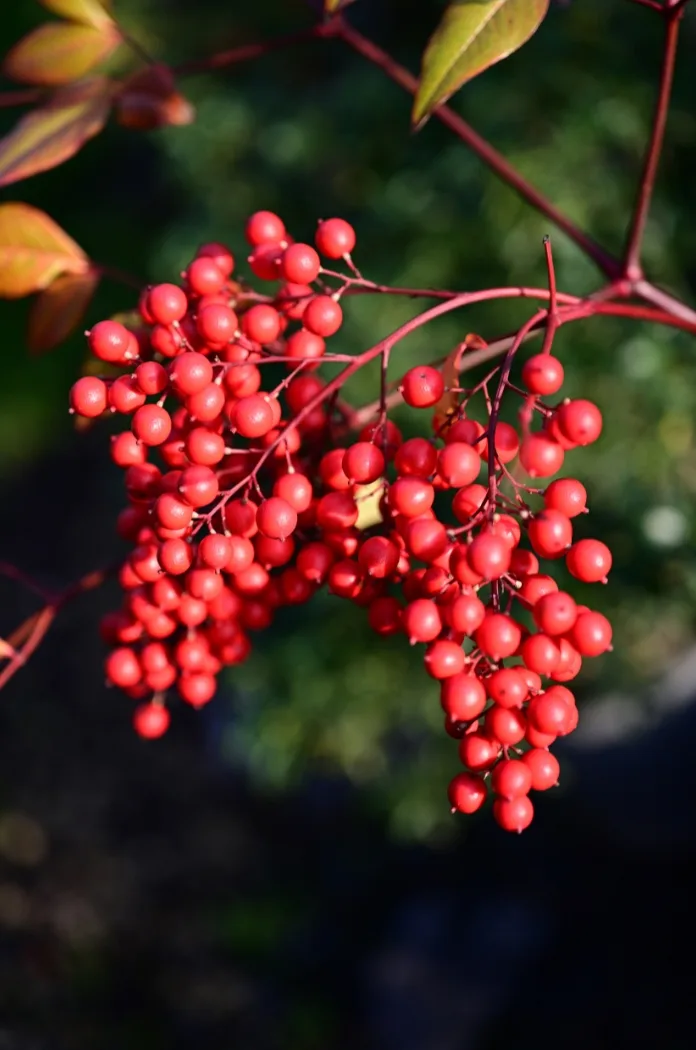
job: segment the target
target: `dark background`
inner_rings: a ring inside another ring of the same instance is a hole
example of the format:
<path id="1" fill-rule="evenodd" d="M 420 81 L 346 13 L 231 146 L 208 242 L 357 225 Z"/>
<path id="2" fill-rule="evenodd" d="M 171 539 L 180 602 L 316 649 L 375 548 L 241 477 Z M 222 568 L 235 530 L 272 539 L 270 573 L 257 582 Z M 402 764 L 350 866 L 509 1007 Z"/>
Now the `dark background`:
<path id="1" fill-rule="evenodd" d="M 402 643 L 375 646 L 359 610 L 325 599 L 278 622 L 246 666 L 228 675 L 214 704 L 198 715 L 177 705 L 169 735 L 146 745 L 132 734 L 130 701 L 103 687 L 97 617 L 118 600 L 109 587 L 66 610 L 31 664 L 4 691 L 0 708 L 0 1050 L 232 1047 L 293 1050 L 492 1050 L 499 1047 L 692 1047 L 694 831 L 694 596 L 696 356 L 687 336 L 606 319 L 576 325 L 558 336 L 570 394 L 595 398 L 605 412 L 605 435 L 598 445 L 568 458 L 591 492 L 590 533 L 607 539 L 616 554 L 611 586 L 587 596 L 615 622 L 615 652 L 587 666 L 579 683 L 581 727 L 564 748 L 562 786 L 540 801 L 534 827 L 520 838 L 499 832 L 487 813 L 467 821 L 449 818 L 444 787 L 457 766 L 454 745 L 442 735 L 436 691 Z M 410 135 L 407 97 L 337 43 L 316 43 L 181 85 L 199 109 L 194 126 L 143 135 L 112 126 L 66 166 L 1 191 L 0 200 L 24 200 L 45 209 L 95 258 L 146 280 L 174 278 L 200 241 L 224 239 L 243 257 L 243 219 L 258 207 L 278 209 L 297 238 L 309 236 L 319 215 L 342 214 L 359 228 L 358 261 L 373 279 L 399 284 L 468 288 L 545 280 L 540 237 L 551 231 L 561 289 L 582 294 L 599 283 L 588 263 L 438 125 Z M 539 33 L 520 53 L 465 88 L 454 105 L 557 202 L 613 250 L 620 250 L 649 123 L 660 53 L 660 19 L 621 0 L 577 0 L 553 6 Z M 113 521 L 123 498 L 102 427 L 76 435 L 65 410 L 67 389 L 84 364 L 85 346 L 78 335 L 43 359 L 30 359 L 22 342 L 27 303 L 3 303 L 0 396 L 0 555 L 56 589 L 114 557 Z M 691 84 L 696 22 L 688 11 L 660 182 L 645 247 L 650 276 L 694 302 L 696 122 Z M 116 0 L 125 25 L 157 58 L 177 62 L 309 24 L 303 4 Z M 442 6 L 361 1 L 349 16 L 412 68 Z M 427 329 L 399 350 L 398 368 L 447 352 L 466 331 L 493 338 L 526 317 L 517 305 L 481 307 Z M 362 350 L 413 312 L 414 306 L 377 297 L 353 305 L 336 350 Z M 0 18 L 0 52 L 45 16 L 38 3 L 22 0 Z M 36 607 L 30 594 L 3 580 L 0 631 L 5 634 Z M 88 321 L 133 306 L 129 289 L 104 283 Z M 373 397 L 374 373 L 354 384 L 355 399 Z M 17 114 L 1 110 L 1 127 L 8 130 Z"/>

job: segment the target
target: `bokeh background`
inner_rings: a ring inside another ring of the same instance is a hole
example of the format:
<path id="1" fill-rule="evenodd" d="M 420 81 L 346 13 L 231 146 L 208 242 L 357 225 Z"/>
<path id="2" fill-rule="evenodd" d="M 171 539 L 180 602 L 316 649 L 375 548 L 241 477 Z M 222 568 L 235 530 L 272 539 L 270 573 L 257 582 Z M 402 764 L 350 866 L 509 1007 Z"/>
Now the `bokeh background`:
<path id="1" fill-rule="evenodd" d="M 254 1046 L 255 1050 L 493 1050 L 508 1045 L 690 1047 L 696 782 L 692 753 L 695 730 L 696 347 L 686 335 L 606 318 L 564 328 L 557 339 L 570 393 L 595 399 L 605 411 L 605 434 L 597 446 L 567 456 L 591 493 L 591 533 L 606 539 L 616 555 L 610 586 L 590 596 L 615 625 L 615 652 L 588 665 L 579 682 L 582 726 L 564 748 L 562 786 L 540 801 L 535 826 L 520 839 L 500 833 L 489 818 L 452 820 L 444 787 L 457 768 L 456 747 L 442 732 L 437 692 L 404 642 L 374 643 L 360 611 L 326 597 L 283 617 L 259 640 L 249 664 L 227 675 L 217 701 L 199 715 L 177 706 L 171 732 L 154 746 L 133 738 L 129 702 L 103 687 L 96 618 L 118 598 L 109 587 L 66 610 L 30 666 L 15 678 L 0 702 L 0 1049 L 5 1050 L 179 1050 Z M 140 135 L 112 126 L 67 165 L 0 192 L 0 201 L 23 200 L 46 210 L 96 259 L 146 280 L 172 280 L 202 240 L 227 240 L 243 260 L 242 229 L 251 210 L 278 209 L 296 237 L 309 237 L 318 217 L 341 214 L 359 229 L 358 261 L 371 278 L 388 283 L 462 288 L 545 281 L 541 237 L 552 232 L 560 288 L 577 294 L 597 287 L 598 275 L 582 256 L 435 122 L 416 136 L 408 131 L 409 99 L 337 42 L 318 42 L 181 84 L 199 113 L 193 126 Z M 620 0 L 556 2 L 540 31 L 521 52 L 466 87 L 453 104 L 556 202 L 611 249 L 620 250 L 649 123 L 660 56 L 659 18 Z M 108 461 L 105 429 L 76 433 L 66 411 L 66 391 L 85 363 L 85 343 L 78 335 L 44 358 L 29 358 L 24 343 L 27 303 L 0 304 L 0 555 L 56 588 L 113 558 L 121 478 Z M 696 302 L 694 197 L 696 130 L 692 74 L 696 20 L 688 10 L 659 185 L 645 243 L 649 276 Z M 242 5 L 210 0 L 116 0 L 117 15 L 148 52 L 174 63 L 308 25 L 311 16 L 300 0 Z M 349 16 L 413 69 L 442 5 L 362 1 Z M 446 353 L 470 330 L 492 339 L 526 318 L 520 305 L 498 304 L 445 319 L 402 345 L 397 368 Z M 357 353 L 414 312 L 413 304 L 374 297 L 353 301 L 335 350 Z M 46 16 L 34 0 L 20 0 L 0 17 L 0 53 Z M 35 608 L 30 594 L 3 580 L 0 610 L 2 634 Z M 131 307 L 134 293 L 108 281 L 100 288 L 88 321 Z M 374 372 L 353 384 L 356 400 L 373 397 Z M 17 113 L 0 109 L 0 132 L 9 129 Z M 402 415 L 404 429 L 416 434 L 419 420 Z"/>

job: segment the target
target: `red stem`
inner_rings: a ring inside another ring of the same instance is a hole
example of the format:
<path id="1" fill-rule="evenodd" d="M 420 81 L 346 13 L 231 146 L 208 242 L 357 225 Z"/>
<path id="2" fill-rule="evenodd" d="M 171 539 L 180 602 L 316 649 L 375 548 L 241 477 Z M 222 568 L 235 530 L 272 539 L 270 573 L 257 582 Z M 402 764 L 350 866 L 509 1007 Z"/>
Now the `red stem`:
<path id="1" fill-rule="evenodd" d="M 641 262 L 641 250 L 662 150 L 673 82 L 680 23 L 683 9 L 664 9 L 666 26 L 665 40 L 658 94 L 650 137 L 646 153 L 636 201 L 630 225 L 624 257 L 624 275 L 632 281 L 639 280 L 643 277 Z"/>
<path id="2" fill-rule="evenodd" d="M 320 23 L 298 32 L 220 52 L 206 58 L 186 62 L 171 68 L 175 76 L 182 76 L 203 73 L 249 61 L 273 52 L 291 47 L 299 43 L 332 35 L 335 31 L 334 23 L 330 21 L 325 23 Z"/>

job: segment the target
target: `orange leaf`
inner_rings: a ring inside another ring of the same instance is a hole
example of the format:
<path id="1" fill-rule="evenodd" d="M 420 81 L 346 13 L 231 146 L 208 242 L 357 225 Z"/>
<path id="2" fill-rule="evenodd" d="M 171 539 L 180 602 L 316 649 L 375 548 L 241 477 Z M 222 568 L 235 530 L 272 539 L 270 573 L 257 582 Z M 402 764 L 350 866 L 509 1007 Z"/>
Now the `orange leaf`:
<path id="1" fill-rule="evenodd" d="M 195 118 L 195 110 L 191 103 L 177 91 L 173 74 L 166 66 L 154 65 L 138 72 L 124 82 L 115 102 L 116 119 L 123 126 L 138 130 L 152 130 L 160 127 L 189 125 Z"/>
<path id="2" fill-rule="evenodd" d="M 8 203 L 0 205 L 0 298 L 18 298 L 46 288 L 54 279 L 64 273 L 83 274 L 89 269 L 89 261 L 80 247 L 45 213 L 31 206 L 21 203 Z"/>
<path id="3" fill-rule="evenodd" d="M 12 132 L 0 141 L 0 186 L 12 183 L 57 166 L 71 157 L 92 137 L 101 130 L 107 119 L 111 103 L 111 85 L 105 77 L 95 76 L 58 89 L 45 105 L 33 110 L 20 120 Z"/>
<path id="4" fill-rule="evenodd" d="M 436 431 L 442 429 L 456 412 L 459 404 L 459 395 L 451 388 L 457 388 L 459 384 L 459 371 L 463 354 L 469 349 L 484 349 L 488 345 L 483 338 L 471 332 L 452 352 L 444 362 L 441 370 L 446 388 L 444 394 L 434 409 L 433 426 Z"/>
<path id="5" fill-rule="evenodd" d="M 41 25 L 17 43 L 10 51 L 3 62 L 2 70 L 5 75 L 18 81 L 48 86 L 61 85 L 81 78 L 115 49 L 121 39 L 117 29 L 112 24 L 100 29 L 87 25 L 55 22 Z"/>
<path id="6" fill-rule="evenodd" d="M 73 21 L 89 25 L 99 29 L 114 23 L 108 12 L 111 5 L 110 0 L 39 0 L 44 7 L 58 15 Z"/>
<path id="7" fill-rule="evenodd" d="M 29 351 L 34 354 L 40 354 L 52 349 L 66 339 L 81 321 L 99 282 L 99 274 L 91 270 L 78 274 L 65 274 L 59 277 L 38 295 L 31 308 L 29 316 L 27 343 Z"/>

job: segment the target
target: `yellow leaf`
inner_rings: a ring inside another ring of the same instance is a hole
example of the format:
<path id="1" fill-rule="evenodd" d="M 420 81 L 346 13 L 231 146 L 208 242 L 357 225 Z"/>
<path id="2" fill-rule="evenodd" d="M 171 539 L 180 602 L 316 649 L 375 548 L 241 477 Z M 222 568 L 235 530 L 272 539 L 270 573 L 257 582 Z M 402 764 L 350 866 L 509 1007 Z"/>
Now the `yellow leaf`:
<path id="1" fill-rule="evenodd" d="M 420 82 L 414 101 L 412 119 L 415 125 L 422 124 L 437 106 L 443 103 L 462 85 L 494 64 L 505 58 L 520 47 L 534 34 L 548 11 L 549 0 L 455 0 L 447 8 L 423 55 Z"/>
<path id="2" fill-rule="evenodd" d="M 354 495 L 359 510 L 356 528 L 360 530 L 365 530 L 383 521 L 380 505 L 386 484 L 382 478 L 377 481 L 369 485 L 355 486 Z"/>
<path id="3" fill-rule="evenodd" d="M 100 28 L 113 24 L 113 20 L 108 12 L 111 6 L 110 0 L 40 0 L 43 6 L 54 13 L 67 19 Z"/>
<path id="4" fill-rule="evenodd" d="M 95 271 L 90 270 L 79 274 L 65 274 L 59 277 L 38 295 L 31 308 L 29 316 L 27 343 L 29 351 L 34 354 L 40 354 L 52 349 L 66 339 L 81 321 L 99 282 L 99 275 Z"/>
<path id="5" fill-rule="evenodd" d="M 7 185 L 56 166 L 73 156 L 87 141 L 101 130 L 107 119 L 111 103 L 110 83 L 105 77 L 96 76 L 58 89 L 46 105 L 33 110 L 20 120 L 12 132 L 0 141 L 0 186 Z"/>
<path id="6" fill-rule="evenodd" d="M 464 339 L 451 353 L 443 364 L 441 370 L 445 384 L 445 390 L 440 400 L 434 408 L 433 419 L 433 427 L 438 434 L 445 427 L 457 411 L 459 404 L 459 394 L 455 391 L 459 384 L 459 376 L 462 355 L 469 349 L 485 349 L 488 345 L 483 338 L 471 332 Z"/>
<path id="7" fill-rule="evenodd" d="M 61 85 L 81 78 L 95 66 L 106 58 L 118 45 L 121 39 L 117 29 L 112 24 L 98 29 L 89 25 L 52 22 L 40 26 L 17 43 L 6 56 L 1 69 L 6 76 L 18 81 L 47 86 Z"/>
<path id="8" fill-rule="evenodd" d="M 38 209 L 23 203 L 8 203 L 0 205 L 0 298 L 18 298 L 45 288 L 57 277 L 64 273 L 85 273 L 89 268 L 89 261 L 80 247 L 46 214 Z"/>

